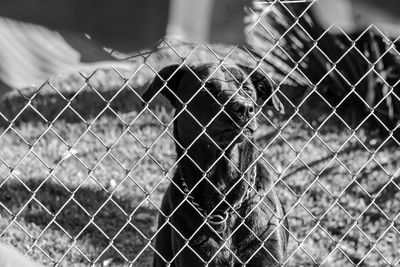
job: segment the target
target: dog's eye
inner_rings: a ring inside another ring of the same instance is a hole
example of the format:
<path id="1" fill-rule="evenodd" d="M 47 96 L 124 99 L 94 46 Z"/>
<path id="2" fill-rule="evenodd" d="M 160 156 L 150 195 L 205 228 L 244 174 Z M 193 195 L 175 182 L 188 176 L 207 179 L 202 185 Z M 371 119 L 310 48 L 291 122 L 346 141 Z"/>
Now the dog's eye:
<path id="1" fill-rule="evenodd" d="M 201 92 L 209 93 L 211 92 L 210 88 L 211 90 L 211 87 L 209 83 L 205 83 L 204 85 L 203 83 L 200 89 Z"/>
<path id="2" fill-rule="evenodd" d="M 246 86 L 242 86 L 244 87 L 242 88 L 245 93 L 249 96 L 252 96 L 253 92 L 253 90 Z"/>
<path id="3" fill-rule="evenodd" d="M 210 88 L 206 88 L 204 87 L 202 88 L 201 88 L 200 92 L 201 92 L 210 97 L 212 96 L 212 94 L 210 90 L 208 89 Z"/>

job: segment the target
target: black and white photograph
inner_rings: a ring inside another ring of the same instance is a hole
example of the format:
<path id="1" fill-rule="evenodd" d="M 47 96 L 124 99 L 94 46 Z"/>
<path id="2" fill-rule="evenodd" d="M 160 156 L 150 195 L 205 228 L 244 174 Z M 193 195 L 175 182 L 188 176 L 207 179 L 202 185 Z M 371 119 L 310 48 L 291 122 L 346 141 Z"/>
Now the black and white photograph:
<path id="1" fill-rule="evenodd" d="M 284 267 L 357 267 L 400 266 L 400 2 L 392 0 L 115 0 L 0 0 L 0 267 L 123 267 Z"/>

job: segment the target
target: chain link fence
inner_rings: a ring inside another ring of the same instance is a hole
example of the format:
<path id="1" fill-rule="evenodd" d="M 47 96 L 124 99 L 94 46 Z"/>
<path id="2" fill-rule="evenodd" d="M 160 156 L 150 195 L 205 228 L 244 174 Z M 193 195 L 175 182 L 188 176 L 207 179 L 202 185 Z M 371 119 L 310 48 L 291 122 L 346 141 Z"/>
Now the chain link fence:
<path id="1" fill-rule="evenodd" d="M 277 95 L 285 108 L 285 114 L 279 114 L 262 103 L 255 115 L 259 123 L 255 136 L 255 145 L 261 154 L 258 160 L 264 162 L 271 172 L 274 190 L 282 203 L 289 226 L 285 230 L 289 236 L 288 248 L 282 263 L 286 266 L 398 266 L 400 259 L 399 151 L 398 121 L 400 102 L 398 91 L 400 55 L 396 47 L 397 39 L 393 40 L 372 25 L 362 32 L 351 35 L 344 33 L 333 36 L 314 21 L 310 8 L 319 2 L 276 1 L 272 3 L 260 2 L 248 8 L 248 44 L 244 46 L 194 44 L 168 38 L 160 42 L 159 49 L 128 57 L 133 70 L 103 69 L 48 81 L 38 88 L 29 88 L 10 94 L 0 106 L 0 240 L 9 243 L 44 265 L 65 266 L 150 266 L 155 252 L 154 240 L 157 234 L 157 220 L 163 195 L 180 161 L 175 152 L 176 139 L 173 134 L 174 110 L 164 98 L 158 96 L 143 107 L 142 95 L 149 83 L 163 67 L 174 64 L 187 68 L 204 63 L 215 63 L 222 69 L 235 64 L 244 65 L 253 70 L 261 70 L 274 84 Z"/>

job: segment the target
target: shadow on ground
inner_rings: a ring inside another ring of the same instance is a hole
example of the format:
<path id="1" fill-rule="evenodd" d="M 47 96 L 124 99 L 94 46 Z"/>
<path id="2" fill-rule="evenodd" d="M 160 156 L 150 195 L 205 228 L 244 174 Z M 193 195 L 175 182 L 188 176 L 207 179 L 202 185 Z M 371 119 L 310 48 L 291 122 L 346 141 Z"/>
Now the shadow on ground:
<path id="1" fill-rule="evenodd" d="M 8 219 L 6 223 L 1 223 L 0 234 L 7 227 L 2 238 L 7 239 L 7 235 L 12 235 L 16 228 L 15 224 L 22 226 L 32 237 L 24 244 L 16 243 L 25 249 L 35 242 L 42 249 L 56 262 L 67 253 L 66 258 L 74 254 L 74 262 L 80 262 L 84 265 L 90 262 L 102 263 L 106 262 L 121 263 L 121 264 L 135 260 L 134 266 L 146 266 L 150 264 L 153 253 L 151 248 L 147 247 L 153 234 L 157 212 L 156 208 L 146 207 L 141 207 L 131 204 L 139 201 L 132 199 L 119 199 L 104 191 L 94 191 L 88 188 L 80 188 L 74 193 L 69 192 L 62 186 L 52 182 L 45 182 L 36 193 L 30 192 L 27 188 L 35 192 L 40 183 L 28 181 L 24 185 L 18 182 L 6 184 L 0 188 L 0 201 L 13 215 L 0 206 L 0 217 Z M 35 224 L 35 229 L 31 232 L 29 226 Z M 74 245 L 70 252 L 68 248 Z M 60 266 L 64 266 L 62 260 Z M 58 232 L 57 236 L 53 232 Z"/>

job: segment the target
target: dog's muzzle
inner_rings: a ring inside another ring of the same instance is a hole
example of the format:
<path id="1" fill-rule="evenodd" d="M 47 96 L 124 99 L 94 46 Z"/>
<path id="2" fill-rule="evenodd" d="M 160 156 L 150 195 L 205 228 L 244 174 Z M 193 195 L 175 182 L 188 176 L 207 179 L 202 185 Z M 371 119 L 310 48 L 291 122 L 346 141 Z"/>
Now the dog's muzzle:
<path id="1" fill-rule="evenodd" d="M 249 120 L 250 120 L 254 119 L 255 115 L 255 106 L 253 102 L 249 100 L 240 98 L 241 99 L 234 99 L 229 102 L 226 109 L 227 109 L 228 113 L 234 120 L 239 126 L 243 126 L 247 124 Z"/>

